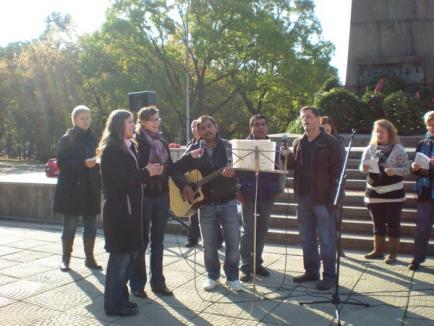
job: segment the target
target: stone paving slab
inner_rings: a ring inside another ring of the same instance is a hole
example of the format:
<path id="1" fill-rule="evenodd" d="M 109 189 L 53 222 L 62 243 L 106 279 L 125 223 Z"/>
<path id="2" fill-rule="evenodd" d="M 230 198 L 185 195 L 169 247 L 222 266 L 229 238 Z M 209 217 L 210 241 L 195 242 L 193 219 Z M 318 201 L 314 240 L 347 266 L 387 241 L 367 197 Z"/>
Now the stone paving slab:
<path id="1" fill-rule="evenodd" d="M 201 286 L 205 279 L 202 248 L 198 246 L 196 250 L 184 248 L 185 237 L 167 234 L 165 242 L 164 270 L 168 286 L 174 291 L 175 297 L 156 296 L 147 285 L 148 299 L 129 298 L 138 304 L 139 315 L 127 318 L 106 316 L 103 309 L 103 300 L 105 271 L 92 271 L 84 266 L 81 236 L 78 232 L 71 263 L 72 271 L 65 274 L 57 269 L 60 258 L 60 226 L 20 223 L 0 220 L 0 325 L 194 325 L 331 325 L 337 308 L 330 301 L 335 290 L 320 292 L 315 287 L 316 283 L 294 284 L 291 278 L 304 272 L 301 251 L 298 247 L 285 247 L 277 245 L 266 245 L 263 264 L 271 271 L 271 277 L 258 277 L 255 284 L 245 284 L 243 292 L 236 294 L 224 285 L 225 279 L 223 275 L 220 280 L 222 284 L 213 292 L 205 292 Z M 411 259 L 407 256 L 400 257 L 398 264 L 390 266 L 380 261 L 366 261 L 363 257 L 364 253 L 347 251 L 347 258 L 342 259 L 340 296 L 341 300 L 369 303 L 372 307 L 355 306 L 344 303 L 340 306 L 343 325 L 434 325 L 434 259 L 430 258 L 418 272 L 408 271 L 407 266 Z M 98 235 L 95 250 L 96 259 L 105 267 L 109 256 L 104 250 L 103 236 Z M 328 303 L 300 305 L 299 301 L 316 301 L 328 301 Z M 224 250 L 219 253 L 223 259 Z"/>

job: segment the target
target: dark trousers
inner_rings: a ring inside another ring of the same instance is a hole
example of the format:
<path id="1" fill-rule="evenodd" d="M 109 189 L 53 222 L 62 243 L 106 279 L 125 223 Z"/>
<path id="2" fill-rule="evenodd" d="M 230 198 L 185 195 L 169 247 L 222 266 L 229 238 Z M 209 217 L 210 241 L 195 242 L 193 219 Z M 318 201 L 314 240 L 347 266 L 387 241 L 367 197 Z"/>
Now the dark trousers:
<path id="1" fill-rule="evenodd" d="M 62 240 L 70 240 L 74 239 L 78 222 L 79 216 L 77 215 L 72 215 L 64 214 L 64 221 L 63 225 L 62 236 L 61 235 Z M 83 229 L 83 238 L 88 239 L 95 239 L 96 235 L 96 215 L 83 215 L 82 218 L 84 231 Z"/>
<path id="2" fill-rule="evenodd" d="M 188 242 L 192 243 L 197 244 L 200 237 L 201 237 L 200 232 L 199 221 L 198 214 L 196 213 L 190 217 L 190 222 L 188 230 Z M 219 225 L 217 233 L 217 239 L 219 243 L 223 243 L 223 230 L 221 226 Z"/>
<path id="3" fill-rule="evenodd" d="M 169 197 L 167 193 L 163 195 L 154 197 L 144 197 L 143 213 L 144 221 L 144 246 L 138 253 L 137 259 L 135 260 L 133 272 L 130 279 L 130 287 L 134 290 L 143 290 L 147 281 L 145 259 L 145 255 L 148 244 L 150 242 L 150 283 L 152 289 L 161 289 L 166 287 L 165 279 L 163 272 L 164 235 L 169 215 Z M 149 233 L 150 235 L 150 241 L 149 240 Z"/>
<path id="4" fill-rule="evenodd" d="M 415 240 L 414 259 L 414 263 L 418 264 L 424 261 L 426 257 L 429 240 L 434 222 L 434 199 L 427 199 L 429 200 L 419 201 L 417 211 Z"/>
<path id="5" fill-rule="evenodd" d="M 400 227 L 401 215 L 404 202 L 388 202 L 386 203 L 371 203 L 367 205 L 368 209 L 370 210 L 370 214 L 374 224 L 374 234 L 380 236 L 386 236 L 386 230 L 389 237 L 400 238 Z"/>
<path id="6" fill-rule="evenodd" d="M 253 259 L 253 251 L 254 243 L 255 201 L 246 201 L 242 206 L 242 217 L 243 229 L 241 237 L 241 243 L 240 250 L 242 262 L 241 271 L 245 273 L 252 273 Z M 256 266 L 263 264 L 262 253 L 264 248 L 266 236 L 268 231 L 268 223 L 274 201 L 274 198 L 264 199 L 257 202 L 257 213 L 258 215 L 256 221 L 257 224 L 256 229 Z"/>

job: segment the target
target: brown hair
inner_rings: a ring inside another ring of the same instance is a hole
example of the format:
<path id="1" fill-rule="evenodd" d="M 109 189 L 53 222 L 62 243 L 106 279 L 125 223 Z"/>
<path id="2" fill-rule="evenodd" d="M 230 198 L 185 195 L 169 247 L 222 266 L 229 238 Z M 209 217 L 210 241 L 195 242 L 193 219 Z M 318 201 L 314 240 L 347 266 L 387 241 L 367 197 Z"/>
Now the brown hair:
<path id="1" fill-rule="evenodd" d="M 305 111 L 309 110 L 316 116 L 314 117 L 319 117 L 320 115 L 319 109 L 315 107 L 311 106 L 305 106 L 301 108 L 299 112 L 300 114 Z"/>
<path id="2" fill-rule="evenodd" d="M 136 132 L 139 132 L 142 126 L 141 126 L 140 122 L 142 122 L 150 120 L 151 117 L 156 114 L 159 113 L 159 109 L 155 105 L 152 105 L 144 107 L 143 108 L 139 110 L 138 115 L 136 126 Z"/>
<path id="3" fill-rule="evenodd" d="M 198 118 L 197 119 L 197 128 L 199 131 L 200 127 L 201 123 L 202 123 L 206 120 L 212 121 L 211 122 L 215 125 L 213 126 L 217 126 L 217 124 L 215 120 L 212 116 L 207 115 L 203 115 Z"/>
<path id="4" fill-rule="evenodd" d="M 337 134 L 337 130 L 334 124 L 332 119 L 330 117 L 326 116 L 322 116 L 320 119 L 320 125 L 329 124 L 331 127 L 331 133 L 332 135 L 336 135 Z"/>
<path id="5" fill-rule="evenodd" d="M 378 145 L 378 141 L 376 131 L 376 127 L 380 127 L 384 128 L 388 132 L 389 140 L 389 144 L 391 145 L 400 144 L 400 141 L 397 130 L 393 123 L 388 120 L 384 119 L 379 119 L 381 120 L 376 120 L 373 124 L 373 128 L 371 137 L 370 144 L 373 144 Z"/>
<path id="6" fill-rule="evenodd" d="M 132 116 L 131 112 L 125 109 L 118 109 L 111 112 L 107 120 L 99 145 L 97 149 L 97 154 L 100 158 L 104 149 L 109 143 L 114 142 L 119 144 L 125 151 L 127 150 L 125 145 L 124 138 L 124 123 L 128 118 Z"/>

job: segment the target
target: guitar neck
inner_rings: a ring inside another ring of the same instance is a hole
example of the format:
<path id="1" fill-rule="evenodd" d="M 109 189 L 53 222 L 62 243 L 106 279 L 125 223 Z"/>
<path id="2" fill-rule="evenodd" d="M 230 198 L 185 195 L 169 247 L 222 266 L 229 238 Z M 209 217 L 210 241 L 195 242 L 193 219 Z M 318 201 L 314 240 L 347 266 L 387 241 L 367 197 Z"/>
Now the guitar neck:
<path id="1" fill-rule="evenodd" d="M 217 170 L 204 177 L 196 183 L 198 188 L 201 187 L 207 183 L 211 181 L 215 178 L 220 175 L 222 171 L 227 167 L 225 166 L 221 168 L 220 168 Z"/>

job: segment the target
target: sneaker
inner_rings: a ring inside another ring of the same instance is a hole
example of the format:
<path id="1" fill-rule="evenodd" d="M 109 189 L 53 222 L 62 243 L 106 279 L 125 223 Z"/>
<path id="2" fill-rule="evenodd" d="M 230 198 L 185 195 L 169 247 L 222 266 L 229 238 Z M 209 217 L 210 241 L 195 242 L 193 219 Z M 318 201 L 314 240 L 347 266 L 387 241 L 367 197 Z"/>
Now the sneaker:
<path id="1" fill-rule="evenodd" d="M 311 281 L 317 281 L 319 280 L 319 276 L 312 275 L 310 274 L 306 274 L 306 273 L 299 276 L 297 276 L 293 278 L 293 282 L 297 283 L 301 283 Z"/>
<path id="2" fill-rule="evenodd" d="M 260 276 L 264 276 L 267 277 L 271 274 L 270 273 L 266 268 L 261 265 L 260 265 L 258 266 L 257 266 L 256 270 L 256 274 Z"/>
<path id="3" fill-rule="evenodd" d="M 325 278 L 317 283 L 316 288 L 323 291 L 329 290 L 332 288 L 336 285 L 336 280 L 332 278 Z"/>
<path id="4" fill-rule="evenodd" d="M 206 291 L 212 291 L 216 287 L 218 282 L 215 280 L 209 278 L 204 282 L 203 286 L 203 289 Z"/>
<path id="5" fill-rule="evenodd" d="M 242 285 L 241 285 L 239 280 L 236 280 L 232 281 L 228 281 L 227 284 L 231 289 L 237 292 L 238 292 L 242 290 L 243 290 L 243 289 Z"/>
<path id="6" fill-rule="evenodd" d="M 252 279 L 252 274 L 250 273 L 242 273 L 242 276 L 240 277 L 240 281 L 245 282 L 250 282 Z"/>

